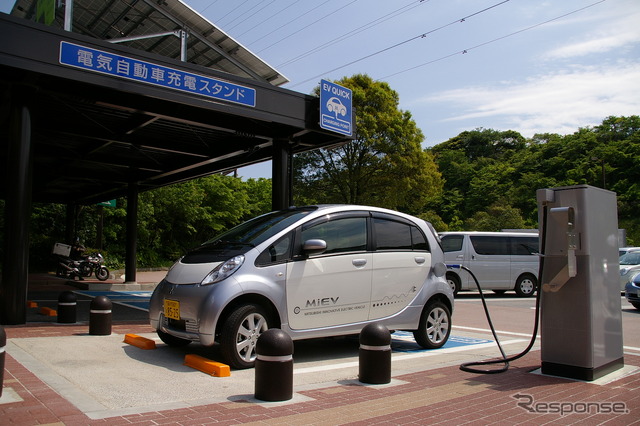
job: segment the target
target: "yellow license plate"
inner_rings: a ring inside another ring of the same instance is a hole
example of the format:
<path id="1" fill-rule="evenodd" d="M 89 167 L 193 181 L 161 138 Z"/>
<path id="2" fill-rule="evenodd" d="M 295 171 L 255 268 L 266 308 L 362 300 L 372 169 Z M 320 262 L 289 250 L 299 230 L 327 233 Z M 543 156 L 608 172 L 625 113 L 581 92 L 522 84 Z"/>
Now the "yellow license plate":
<path id="1" fill-rule="evenodd" d="M 176 320 L 180 320 L 180 302 L 171 300 L 164 299 L 164 313 L 165 317 Z"/>

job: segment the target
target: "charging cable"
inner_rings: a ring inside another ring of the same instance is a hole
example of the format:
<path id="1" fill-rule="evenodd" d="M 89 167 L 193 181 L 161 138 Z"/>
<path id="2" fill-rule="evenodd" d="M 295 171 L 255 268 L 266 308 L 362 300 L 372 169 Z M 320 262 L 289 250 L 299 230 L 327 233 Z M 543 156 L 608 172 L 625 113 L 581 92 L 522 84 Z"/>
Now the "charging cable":
<path id="1" fill-rule="evenodd" d="M 460 265 L 446 265 L 449 267 L 463 269 L 469 273 L 474 280 L 480 294 L 485 313 L 492 333 L 503 358 L 500 359 L 480 361 L 464 363 L 460 365 L 460 370 L 468 372 L 482 374 L 492 374 L 501 373 L 507 371 L 509 367 L 509 363 L 522 357 L 530 351 L 535 342 L 539 325 L 539 313 L 541 293 L 539 284 L 536 295 L 535 316 L 533 334 L 529 344 L 524 351 L 516 355 L 507 357 L 501 345 L 492 322 L 481 287 L 476 277 L 471 270 L 464 266 Z M 542 277 L 542 273 L 544 265 L 545 241 L 547 216 L 547 207 L 544 205 L 542 234 L 540 238 L 541 245 L 538 277 L 540 282 Z M 500 364 L 504 364 L 503 368 L 495 369 L 482 369 L 472 368 L 472 366 L 480 366 L 487 365 Z"/>

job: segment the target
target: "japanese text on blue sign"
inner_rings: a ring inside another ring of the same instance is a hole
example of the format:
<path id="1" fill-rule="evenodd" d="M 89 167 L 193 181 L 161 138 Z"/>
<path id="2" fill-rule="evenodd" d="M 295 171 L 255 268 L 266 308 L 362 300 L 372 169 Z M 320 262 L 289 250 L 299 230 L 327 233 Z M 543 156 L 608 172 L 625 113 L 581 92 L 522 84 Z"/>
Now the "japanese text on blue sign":
<path id="1" fill-rule="evenodd" d="M 141 82 L 216 99 L 254 107 L 256 102 L 256 93 L 255 89 L 212 78 L 127 57 L 65 42 L 61 42 L 60 51 L 60 63 L 66 65 Z"/>

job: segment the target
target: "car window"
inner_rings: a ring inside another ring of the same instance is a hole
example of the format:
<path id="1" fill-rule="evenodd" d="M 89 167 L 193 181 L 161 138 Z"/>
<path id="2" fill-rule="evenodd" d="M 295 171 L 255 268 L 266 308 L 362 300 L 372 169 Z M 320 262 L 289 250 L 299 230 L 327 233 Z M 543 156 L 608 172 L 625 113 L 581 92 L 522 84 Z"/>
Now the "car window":
<path id="1" fill-rule="evenodd" d="M 414 226 L 411 226 L 411 230 L 413 249 L 421 251 L 431 251 L 427 240 L 425 236 L 420 229 Z"/>
<path id="2" fill-rule="evenodd" d="M 628 253 L 620 257 L 619 262 L 620 265 L 636 265 L 640 264 L 640 253 L 632 252 L 634 253 Z"/>
<path id="3" fill-rule="evenodd" d="M 223 245 L 230 242 L 239 243 L 256 246 L 263 242 L 310 213 L 312 209 L 300 209 L 298 210 L 286 210 L 269 213 L 255 218 L 243 223 L 220 235 L 204 243 L 203 245 Z"/>
<path id="4" fill-rule="evenodd" d="M 332 220 L 318 224 L 307 229 L 303 229 L 301 233 L 302 241 L 306 241 L 312 239 L 321 239 L 326 242 L 327 248 L 323 253 L 328 254 L 346 252 L 361 251 L 366 249 L 367 244 L 366 217 L 352 217 Z"/>
<path id="5" fill-rule="evenodd" d="M 378 218 L 374 218 L 374 227 L 376 238 L 376 250 L 412 250 L 411 231 L 408 225 L 398 222 Z"/>
<path id="6" fill-rule="evenodd" d="M 539 239 L 536 237 L 511 237 L 512 245 L 512 255 L 533 255 L 539 252 Z"/>
<path id="7" fill-rule="evenodd" d="M 290 253 L 292 237 L 291 233 L 288 234 L 280 238 L 275 242 L 267 247 L 257 258 L 255 264 L 258 266 L 265 266 L 286 261 L 290 259 Z"/>
<path id="8" fill-rule="evenodd" d="M 469 237 L 476 253 L 480 255 L 510 255 L 509 241 L 509 237 L 495 236 L 479 236 L 476 235 Z"/>
<path id="9" fill-rule="evenodd" d="M 441 241 L 442 247 L 444 252 L 461 251 L 463 243 L 464 235 L 445 235 L 441 237 Z"/>
<path id="10" fill-rule="evenodd" d="M 375 250 L 424 250 L 428 251 L 429 247 L 424 234 L 416 227 L 409 224 L 381 218 L 374 218 L 373 220 L 375 235 Z"/>

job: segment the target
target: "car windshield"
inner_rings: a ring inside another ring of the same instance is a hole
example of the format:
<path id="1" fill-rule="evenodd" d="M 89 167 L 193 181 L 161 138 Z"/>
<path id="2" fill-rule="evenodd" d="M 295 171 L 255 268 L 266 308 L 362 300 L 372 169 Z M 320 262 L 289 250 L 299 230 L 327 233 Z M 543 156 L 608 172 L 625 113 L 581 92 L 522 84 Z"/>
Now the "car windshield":
<path id="1" fill-rule="evenodd" d="M 224 233 L 219 235 L 204 243 L 203 246 L 234 245 L 244 245 L 254 247 L 260 244 L 272 236 L 296 222 L 314 210 L 310 208 L 295 209 L 272 212 L 255 218 L 241 224 Z"/>
<path id="2" fill-rule="evenodd" d="M 620 265 L 636 265 L 640 264 L 640 252 L 635 252 L 631 253 L 628 253 L 620 257 L 619 262 Z"/>

